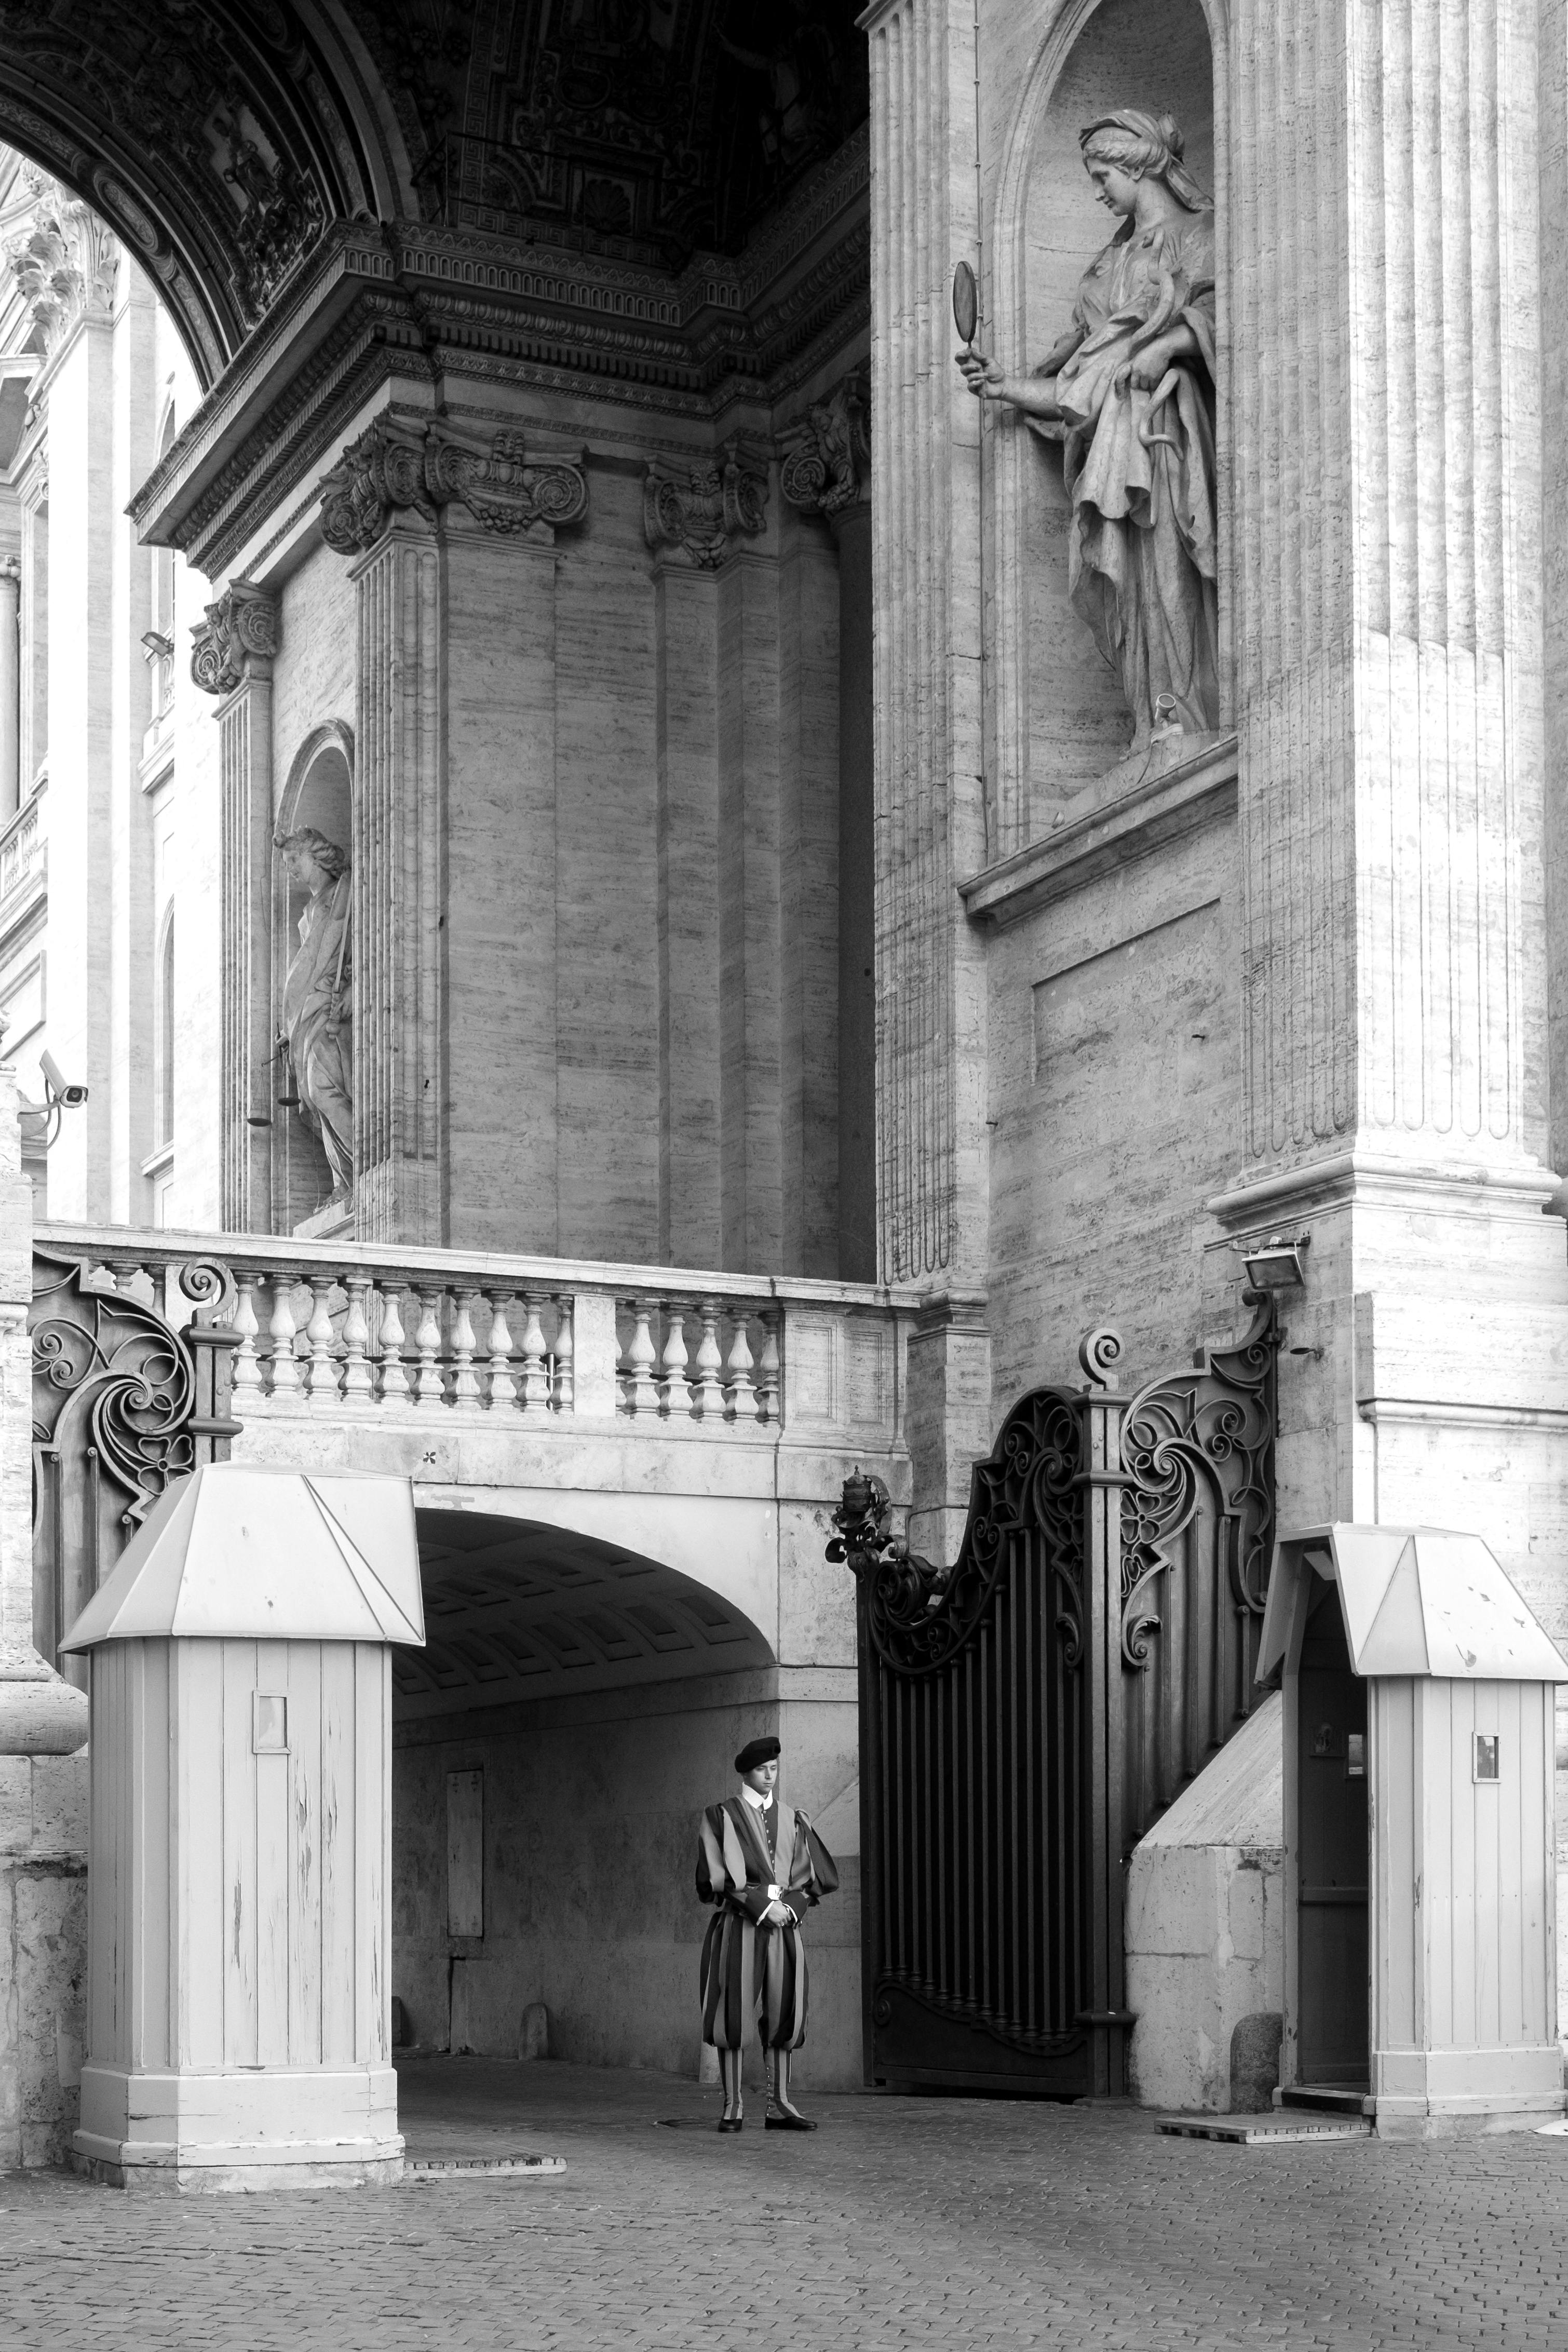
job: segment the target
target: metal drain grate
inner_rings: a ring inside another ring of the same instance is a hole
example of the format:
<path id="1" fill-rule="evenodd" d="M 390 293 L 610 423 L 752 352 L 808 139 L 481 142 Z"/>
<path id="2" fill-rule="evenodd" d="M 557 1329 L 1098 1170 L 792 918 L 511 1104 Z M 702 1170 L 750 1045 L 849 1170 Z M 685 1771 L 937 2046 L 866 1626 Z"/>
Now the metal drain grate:
<path id="1" fill-rule="evenodd" d="M 511 2155 L 491 2158 L 415 2158 L 405 2161 L 405 2178 L 425 2179 L 450 2177 L 469 2177 L 478 2175 L 538 2178 L 561 2177 L 567 2171 L 566 2159 L 554 2156 Z"/>

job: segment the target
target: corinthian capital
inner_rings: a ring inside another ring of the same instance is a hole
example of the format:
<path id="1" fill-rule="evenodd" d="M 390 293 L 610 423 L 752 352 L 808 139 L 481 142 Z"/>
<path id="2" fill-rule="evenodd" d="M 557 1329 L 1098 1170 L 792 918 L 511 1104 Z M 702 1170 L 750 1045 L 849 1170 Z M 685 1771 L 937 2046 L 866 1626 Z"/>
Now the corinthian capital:
<path id="1" fill-rule="evenodd" d="M 415 512 L 432 526 L 437 519 L 425 483 L 425 422 L 384 415 L 376 418 L 342 453 L 337 467 L 322 478 L 321 528 L 328 545 L 343 555 L 367 552 L 397 513 Z"/>
<path id="2" fill-rule="evenodd" d="M 227 694 L 277 653 L 278 606 L 274 599 L 243 583 L 234 583 L 216 602 L 206 606 L 205 622 L 193 629 L 192 677 L 197 688 L 215 696 Z"/>
<path id="3" fill-rule="evenodd" d="M 811 404 L 805 418 L 784 434 L 781 488 L 785 499 L 799 509 L 830 518 L 870 499 L 869 416 L 867 378 L 856 370 L 843 379 L 825 399 Z"/>
<path id="4" fill-rule="evenodd" d="M 529 457 L 521 434 L 505 429 L 488 436 L 447 419 L 409 420 L 384 415 L 366 429 L 323 479 L 321 525 L 326 542 L 343 554 L 367 551 L 398 513 L 416 513 L 433 527 L 442 508 L 460 504 L 486 531 L 547 539 L 558 529 L 580 521 L 587 511 L 588 489 L 581 456 Z"/>
<path id="5" fill-rule="evenodd" d="M 717 568 L 739 538 L 758 536 L 764 529 L 768 484 L 765 465 L 744 451 L 737 439 L 724 445 L 719 464 L 708 461 L 681 471 L 649 463 L 644 488 L 645 536 L 651 550 L 678 551 L 699 568 Z"/>
<path id="6" fill-rule="evenodd" d="M 120 246 L 110 230 L 84 203 L 36 168 L 26 175 L 37 200 L 31 226 L 6 247 L 6 260 L 41 331 L 45 352 L 52 352 L 82 317 L 107 321 L 111 315 Z"/>
<path id="7" fill-rule="evenodd" d="M 557 457 L 529 459 L 521 434 L 500 430 L 489 440 L 463 432 L 443 420 L 431 423 L 426 440 L 425 472 L 427 491 L 436 503 L 459 502 L 488 532 L 549 538 L 555 529 L 579 522 L 586 513 L 589 491 L 581 458 Z"/>

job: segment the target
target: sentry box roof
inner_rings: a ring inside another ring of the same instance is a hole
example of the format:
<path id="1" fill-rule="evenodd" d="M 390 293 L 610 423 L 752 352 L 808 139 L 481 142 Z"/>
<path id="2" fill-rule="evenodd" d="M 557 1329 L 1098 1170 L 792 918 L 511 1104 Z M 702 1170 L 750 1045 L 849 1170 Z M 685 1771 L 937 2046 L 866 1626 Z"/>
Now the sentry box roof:
<path id="1" fill-rule="evenodd" d="M 1438 1529 L 1343 1523 L 1281 1535 L 1277 1545 L 1263 1623 L 1258 1675 L 1265 1677 L 1287 1653 L 1300 1581 L 1312 1571 L 1337 1588 L 1353 1671 L 1365 1677 L 1417 1675 L 1460 1679 L 1568 1682 L 1568 1664 L 1545 1633 L 1484 1540 L 1474 1534 Z"/>
<path id="2" fill-rule="evenodd" d="M 170 1486 L 139 1529 L 113 1570 L 76 1622 L 61 1649 L 79 1653 L 110 1640 L 156 1637 L 374 1642 L 423 1646 L 425 1636 L 412 1488 L 406 1477 L 313 1474 L 226 1463 L 205 1466 Z"/>

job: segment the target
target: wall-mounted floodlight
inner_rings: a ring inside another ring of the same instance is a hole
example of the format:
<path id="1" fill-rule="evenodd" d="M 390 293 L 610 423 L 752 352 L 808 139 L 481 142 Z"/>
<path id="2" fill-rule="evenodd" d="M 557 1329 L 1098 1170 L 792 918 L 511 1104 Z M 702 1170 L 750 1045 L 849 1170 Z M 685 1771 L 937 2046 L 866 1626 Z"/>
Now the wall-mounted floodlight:
<path id="1" fill-rule="evenodd" d="M 1236 1242 L 1231 1245 L 1243 1255 L 1249 1286 L 1261 1292 L 1279 1292 L 1305 1286 L 1302 1255 L 1310 1244 L 1310 1234 L 1302 1233 L 1293 1236 L 1281 1234 L 1270 1234 L 1266 1241 Z"/>

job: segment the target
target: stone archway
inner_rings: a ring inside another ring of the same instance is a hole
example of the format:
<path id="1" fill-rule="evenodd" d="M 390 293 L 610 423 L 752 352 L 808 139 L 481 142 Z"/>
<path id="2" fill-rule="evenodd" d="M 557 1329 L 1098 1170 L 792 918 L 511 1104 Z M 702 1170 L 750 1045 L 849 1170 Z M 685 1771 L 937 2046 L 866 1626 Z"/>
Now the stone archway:
<path id="1" fill-rule="evenodd" d="M 176 320 L 203 387 L 210 387 L 267 312 L 285 278 L 337 220 L 408 210 L 409 168 L 391 106 L 355 68 L 350 43 L 330 10 L 299 10 L 279 0 L 246 10 L 210 0 L 191 7 L 126 10 L 100 0 L 79 0 L 47 11 L 4 9 L 5 62 L 0 70 L 0 139 L 31 156 L 99 213 L 146 269 Z"/>
<path id="2" fill-rule="evenodd" d="M 804 1760 L 816 1710 L 784 1706 L 771 1643 L 735 1600 L 656 1558 L 571 1528 L 424 1505 L 417 1510 L 428 1648 L 398 1654 L 394 1664 L 393 1985 L 412 2045 L 508 2059 L 521 2054 L 526 2012 L 542 2003 L 548 2013 L 550 2054 L 586 2063 L 694 2072 L 700 2036 L 695 1990 L 705 1915 L 692 1886 L 699 1811 L 733 1785 L 732 1754 L 755 1731 L 779 1728 Z M 847 1909 L 826 1926 L 813 1952 L 814 2037 L 821 2049 L 841 2008 L 844 2048 L 852 2052 L 858 2029 L 858 1970 L 840 1938 L 858 1933 Z"/>

